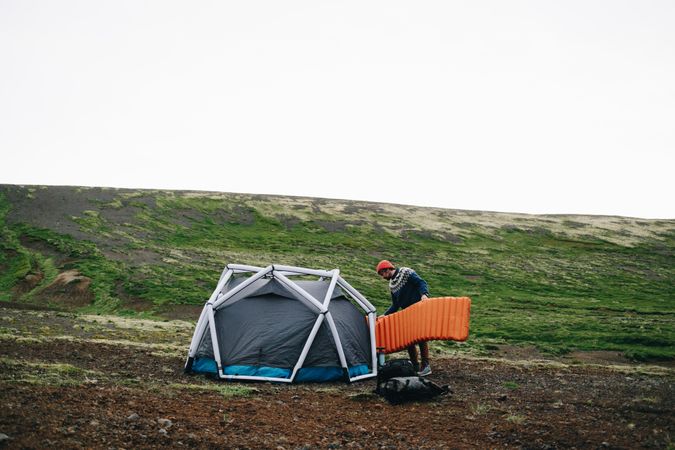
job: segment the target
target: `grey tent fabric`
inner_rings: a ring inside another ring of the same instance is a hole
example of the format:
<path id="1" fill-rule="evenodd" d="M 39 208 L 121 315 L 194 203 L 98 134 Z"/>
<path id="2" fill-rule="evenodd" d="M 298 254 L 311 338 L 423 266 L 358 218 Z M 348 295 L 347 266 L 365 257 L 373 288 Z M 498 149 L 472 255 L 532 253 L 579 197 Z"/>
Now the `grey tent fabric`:
<path id="1" fill-rule="evenodd" d="M 341 338 L 342 347 L 349 365 L 368 364 L 370 355 L 370 344 L 367 323 L 363 315 L 344 297 L 332 300 L 329 308 L 335 321 L 338 332 Z"/>
<path id="2" fill-rule="evenodd" d="M 215 316 L 222 363 L 226 365 L 252 365 L 278 367 L 292 366 L 298 359 L 304 343 L 307 339 L 316 319 L 316 315 L 298 301 L 272 295 L 265 295 L 238 302 L 230 307 L 218 311 Z"/>

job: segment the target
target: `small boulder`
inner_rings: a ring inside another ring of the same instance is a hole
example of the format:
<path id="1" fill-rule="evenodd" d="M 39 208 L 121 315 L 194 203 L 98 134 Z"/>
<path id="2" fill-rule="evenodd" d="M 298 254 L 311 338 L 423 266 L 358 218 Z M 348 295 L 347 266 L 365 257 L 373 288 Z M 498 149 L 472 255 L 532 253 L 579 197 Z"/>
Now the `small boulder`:
<path id="1" fill-rule="evenodd" d="M 158 421 L 157 422 L 162 428 L 166 429 L 170 428 L 172 425 L 172 421 L 168 419 L 164 418 L 160 418 L 156 420 Z"/>

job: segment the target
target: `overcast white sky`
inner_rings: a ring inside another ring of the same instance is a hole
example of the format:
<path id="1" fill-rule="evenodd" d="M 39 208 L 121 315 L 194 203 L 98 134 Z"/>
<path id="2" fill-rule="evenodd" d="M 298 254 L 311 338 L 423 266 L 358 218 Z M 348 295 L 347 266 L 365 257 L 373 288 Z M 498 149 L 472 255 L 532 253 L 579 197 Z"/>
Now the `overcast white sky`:
<path id="1" fill-rule="evenodd" d="M 353 199 L 465 209 L 534 213 L 604 214 L 675 219 L 675 2 L 637 0 L 527 1 L 481 0 L 397 1 L 296 1 L 69 1 L 0 0 L 0 183 L 189 189 Z"/>

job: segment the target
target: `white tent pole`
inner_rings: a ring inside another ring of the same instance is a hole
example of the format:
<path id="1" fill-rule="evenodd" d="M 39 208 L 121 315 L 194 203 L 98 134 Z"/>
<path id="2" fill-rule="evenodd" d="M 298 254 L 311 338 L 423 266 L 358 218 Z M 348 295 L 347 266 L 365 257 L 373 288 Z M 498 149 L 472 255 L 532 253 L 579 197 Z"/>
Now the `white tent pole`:
<path id="1" fill-rule="evenodd" d="M 306 268 L 289 266 L 279 265 L 275 265 L 275 270 L 285 272 L 293 272 L 301 274 L 329 277 L 332 276 L 332 271 L 318 270 Z"/>
<path id="2" fill-rule="evenodd" d="M 263 277 L 267 274 L 273 270 L 273 266 L 270 265 L 247 279 L 243 282 L 225 294 L 213 303 L 214 308 L 216 308 L 223 303 L 254 282 Z"/>
<path id="3" fill-rule="evenodd" d="M 350 382 L 358 381 L 364 379 L 373 377 L 377 375 L 376 373 L 369 373 L 367 374 L 366 374 L 350 378 Z"/>
<path id="4" fill-rule="evenodd" d="M 317 308 L 319 312 L 324 313 L 326 311 L 322 304 L 316 299 L 302 288 L 292 281 L 283 275 L 275 272 L 275 277 L 281 282 L 288 287 L 293 290 Z"/>
<path id="5" fill-rule="evenodd" d="M 369 312 L 368 315 L 368 321 L 370 338 L 371 348 L 371 357 L 372 361 L 371 365 L 374 374 L 377 374 L 378 367 L 376 341 L 376 324 L 377 316 L 375 312 Z"/>
<path id="6" fill-rule="evenodd" d="M 345 355 L 342 346 L 341 341 L 336 328 L 335 323 L 330 312 L 326 312 L 326 319 L 331 330 L 336 347 L 342 367 L 346 370 L 348 370 L 348 367 Z"/>
<path id="7" fill-rule="evenodd" d="M 227 267 L 234 270 L 238 272 L 258 272 L 264 268 L 262 267 L 252 266 L 248 265 L 234 264 L 228 264 Z"/>
<path id="8" fill-rule="evenodd" d="M 304 346 L 290 378 L 292 380 L 294 379 L 298 371 L 303 365 L 305 360 L 323 321 L 325 317 L 324 314 L 319 314 L 316 321 Z"/>
<path id="9" fill-rule="evenodd" d="M 224 287 L 230 279 L 234 272 L 232 269 L 228 269 L 224 276 L 220 280 L 216 288 L 213 292 L 207 303 L 211 303 L 215 302 L 218 296 L 222 291 Z"/>
<path id="10" fill-rule="evenodd" d="M 230 270 L 228 266 L 226 265 L 222 272 L 221 271 L 221 275 L 219 279 L 218 284 L 220 284 L 220 282 L 226 275 L 229 270 Z"/>
<path id="11" fill-rule="evenodd" d="M 194 357 L 206 327 L 206 305 L 205 306 L 200 315 L 191 343 L 188 357 Z M 229 280 L 233 274 L 233 270 L 226 268 L 220 279 L 216 288 L 209 299 L 206 304 L 215 301 L 218 295 Z"/>
<path id="12" fill-rule="evenodd" d="M 213 308 L 213 304 L 208 304 L 207 307 L 208 318 L 210 330 L 214 356 L 217 366 L 218 373 L 221 374 L 222 372 L 222 364 L 220 354 L 219 347 L 216 330 L 215 323 Z"/>
<path id="13" fill-rule="evenodd" d="M 293 266 L 279 266 L 275 265 L 275 272 L 279 272 L 283 273 L 288 276 L 291 275 L 301 275 L 299 274 L 314 275 L 321 276 L 322 274 L 327 273 L 330 275 L 330 272 L 326 272 L 310 269 L 291 267 Z M 244 272 L 257 272 L 263 269 L 262 267 L 252 266 L 248 265 L 234 264 L 229 264 L 228 267 L 239 273 Z"/>
<path id="14" fill-rule="evenodd" d="M 360 301 L 363 305 L 363 309 L 367 312 L 376 312 L 376 308 L 361 294 L 342 278 L 340 278 L 339 282 L 339 286 L 347 291 L 356 299 Z"/>
<path id="15" fill-rule="evenodd" d="M 333 272 L 331 280 L 323 302 L 323 308 L 328 309 L 329 304 L 337 282 L 339 278 L 339 269 L 335 269 L 331 272 Z"/>
<path id="16" fill-rule="evenodd" d="M 344 290 L 349 296 L 365 313 L 369 313 L 370 311 L 368 307 L 368 305 L 364 304 L 360 299 L 355 296 L 345 288 Z M 343 287 L 343 280 L 344 279 L 340 278 L 337 283 L 342 289 Z"/>
<path id="17" fill-rule="evenodd" d="M 256 376 L 230 375 L 219 374 L 219 379 L 234 380 L 242 380 L 259 381 L 280 382 L 289 383 L 292 381 L 291 379 L 283 378 L 268 377 Z"/>

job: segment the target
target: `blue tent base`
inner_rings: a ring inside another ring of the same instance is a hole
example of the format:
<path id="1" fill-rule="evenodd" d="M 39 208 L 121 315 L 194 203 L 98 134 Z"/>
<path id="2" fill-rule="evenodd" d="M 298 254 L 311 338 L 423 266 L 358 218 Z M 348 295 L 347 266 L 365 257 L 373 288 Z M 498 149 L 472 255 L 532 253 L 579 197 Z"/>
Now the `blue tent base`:
<path id="1" fill-rule="evenodd" d="M 290 379 L 292 373 L 292 369 L 286 368 L 281 368 L 257 366 L 233 365 L 222 368 L 224 375 L 254 376 L 258 377 L 273 378 Z M 338 381 L 343 379 L 343 371 L 342 367 L 306 367 L 299 370 L 293 382 L 317 382 Z M 192 371 L 198 373 L 218 375 L 217 366 L 215 360 L 208 358 L 196 358 L 192 365 Z M 370 373 L 369 367 L 364 364 L 349 367 L 349 378 Z"/>

